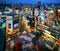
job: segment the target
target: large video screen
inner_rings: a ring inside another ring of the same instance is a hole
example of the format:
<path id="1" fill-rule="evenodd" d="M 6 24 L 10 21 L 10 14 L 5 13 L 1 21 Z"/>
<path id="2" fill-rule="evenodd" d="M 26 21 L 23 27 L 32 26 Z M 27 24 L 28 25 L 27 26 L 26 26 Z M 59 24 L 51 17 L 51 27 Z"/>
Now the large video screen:
<path id="1" fill-rule="evenodd" d="M 6 16 L 2 16 L 1 19 L 1 26 L 2 28 L 6 28 Z"/>
<path id="2" fill-rule="evenodd" d="M 2 22 L 2 28 L 6 28 L 6 22 Z"/>

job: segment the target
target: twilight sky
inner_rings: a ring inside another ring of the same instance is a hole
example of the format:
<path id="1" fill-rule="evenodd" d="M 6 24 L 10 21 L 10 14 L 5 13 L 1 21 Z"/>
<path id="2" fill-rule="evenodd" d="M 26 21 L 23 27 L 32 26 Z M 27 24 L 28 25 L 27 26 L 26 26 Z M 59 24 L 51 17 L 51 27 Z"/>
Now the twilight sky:
<path id="1" fill-rule="evenodd" d="M 15 4 L 19 3 L 28 4 L 35 4 L 39 1 L 37 0 L 0 0 L 0 4 L 2 2 L 6 2 L 8 4 L 12 3 Z M 60 3 L 60 0 L 39 0 L 43 3 Z"/>

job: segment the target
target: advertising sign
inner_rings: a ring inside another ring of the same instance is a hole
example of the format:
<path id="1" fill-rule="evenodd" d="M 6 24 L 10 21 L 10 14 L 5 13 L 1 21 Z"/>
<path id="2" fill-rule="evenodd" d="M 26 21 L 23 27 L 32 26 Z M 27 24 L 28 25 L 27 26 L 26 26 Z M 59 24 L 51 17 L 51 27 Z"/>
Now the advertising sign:
<path id="1" fill-rule="evenodd" d="M 6 31 L 9 32 L 13 31 L 13 21 L 12 16 L 6 16 Z"/>

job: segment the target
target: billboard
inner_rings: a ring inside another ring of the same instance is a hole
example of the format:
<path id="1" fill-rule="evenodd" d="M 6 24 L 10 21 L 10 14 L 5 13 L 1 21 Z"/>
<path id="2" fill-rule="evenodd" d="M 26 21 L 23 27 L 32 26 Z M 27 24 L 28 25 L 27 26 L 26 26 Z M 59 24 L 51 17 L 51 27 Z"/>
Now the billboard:
<path id="1" fill-rule="evenodd" d="M 12 16 L 6 16 L 6 32 L 12 32 L 13 30 L 13 20 Z"/>

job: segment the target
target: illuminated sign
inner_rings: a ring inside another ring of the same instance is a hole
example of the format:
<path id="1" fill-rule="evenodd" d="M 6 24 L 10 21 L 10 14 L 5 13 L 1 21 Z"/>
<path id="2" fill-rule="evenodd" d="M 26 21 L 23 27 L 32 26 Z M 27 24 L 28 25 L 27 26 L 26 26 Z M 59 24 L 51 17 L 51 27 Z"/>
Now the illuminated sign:
<path id="1" fill-rule="evenodd" d="M 60 9 L 58 9 L 58 12 L 60 12 Z"/>

